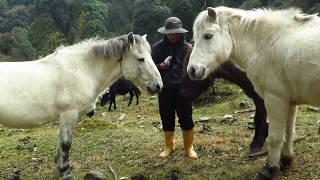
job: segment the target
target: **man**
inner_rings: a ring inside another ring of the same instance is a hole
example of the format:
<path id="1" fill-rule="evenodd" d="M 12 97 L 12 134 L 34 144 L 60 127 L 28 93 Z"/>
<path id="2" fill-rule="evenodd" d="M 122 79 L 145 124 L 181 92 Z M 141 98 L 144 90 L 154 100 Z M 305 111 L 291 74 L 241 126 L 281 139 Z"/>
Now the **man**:
<path id="1" fill-rule="evenodd" d="M 193 129 L 194 125 L 192 117 L 192 104 L 183 98 L 180 94 L 180 88 L 182 77 L 183 61 L 187 53 L 191 51 L 192 47 L 191 44 L 187 43 L 184 36 L 188 31 L 182 28 L 182 23 L 178 17 L 169 17 L 165 22 L 165 26 L 158 29 L 158 32 L 164 34 L 164 38 L 152 46 L 152 56 L 161 74 L 164 86 L 158 98 L 160 115 L 163 127 L 165 138 L 165 150 L 158 155 L 162 158 L 168 157 L 175 149 L 175 113 L 177 113 L 181 129 L 183 130 L 184 146 L 187 156 L 193 159 L 199 158 L 193 148 Z"/>

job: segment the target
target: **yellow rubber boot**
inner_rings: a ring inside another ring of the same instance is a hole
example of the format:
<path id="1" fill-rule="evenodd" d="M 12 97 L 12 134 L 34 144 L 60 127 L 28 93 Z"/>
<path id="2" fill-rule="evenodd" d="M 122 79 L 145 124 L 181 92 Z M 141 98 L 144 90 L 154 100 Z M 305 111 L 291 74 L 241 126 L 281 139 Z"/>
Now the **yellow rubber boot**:
<path id="1" fill-rule="evenodd" d="M 165 138 L 165 144 L 166 146 L 164 151 L 160 153 L 159 157 L 161 158 L 165 158 L 169 156 L 175 149 L 175 139 L 174 141 L 175 136 L 175 132 L 173 131 L 166 131 L 164 132 Z"/>
<path id="2" fill-rule="evenodd" d="M 184 144 L 185 151 L 188 157 L 195 160 L 198 159 L 197 153 L 194 151 L 193 144 L 193 136 L 194 138 L 193 132 L 194 134 L 193 129 L 189 130 L 186 131 L 185 129 L 183 132 Z"/>

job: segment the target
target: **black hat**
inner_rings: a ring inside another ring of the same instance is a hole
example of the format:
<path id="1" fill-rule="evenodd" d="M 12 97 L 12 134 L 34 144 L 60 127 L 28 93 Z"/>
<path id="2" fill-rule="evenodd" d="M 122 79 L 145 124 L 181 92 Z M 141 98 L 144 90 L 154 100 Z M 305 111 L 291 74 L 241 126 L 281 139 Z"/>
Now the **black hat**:
<path id="1" fill-rule="evenodd" d="M 167 18 L 165 22 L 165 26 L 158 29 L 158 32 L 164 34 L 183 33 L 187 33 L 188 31 L 186 29 L 182 28 L 182 23 L 180 19 L 176 17 L 170 17 L 168 18 Z"/>

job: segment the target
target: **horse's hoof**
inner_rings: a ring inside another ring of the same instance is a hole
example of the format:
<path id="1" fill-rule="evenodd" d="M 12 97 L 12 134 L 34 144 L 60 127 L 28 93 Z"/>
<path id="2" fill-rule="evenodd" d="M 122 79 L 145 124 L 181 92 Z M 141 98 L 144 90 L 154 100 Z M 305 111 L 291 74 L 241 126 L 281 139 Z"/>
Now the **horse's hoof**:
<path id="1" fill-rule="evenodd" d="M 62 180 L 76 180 L 76 177 L 71 173 L 72 174 L 65 175 L 60 179 Z"/>
<path id="2" fill-rule="evenodd" d="M 250 147 L 250 150 L 248 156 L 250 158 L 252 158 L 260 156 L 266 155 L 268 152 L 267 148 L 264 146 L 260 147 Z"/>
<path id="3" fill-rule="evenodd" d="M 289 156 L 281 156 L 280 161 L 280 170 L 283 172 L 285 176 L 288 176 L 293 163 L 293 157 Z"/>
<path id="4" fill-rule="evenodd" d="M 255 179 L 260 180 L 272 180 L 276 179 L 279 175 L 280 169 L 279 167 L 269 167 L 265 166 L 258 174 L 257 178 Z"/>

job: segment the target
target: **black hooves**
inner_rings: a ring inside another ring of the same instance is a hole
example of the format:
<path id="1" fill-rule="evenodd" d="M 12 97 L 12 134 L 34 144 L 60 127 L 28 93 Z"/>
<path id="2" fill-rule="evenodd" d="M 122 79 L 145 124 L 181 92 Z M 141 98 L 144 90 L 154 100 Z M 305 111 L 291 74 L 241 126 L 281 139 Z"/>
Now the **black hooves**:
<path id="1" fill-rule="evenodd" d="M 279 177 L 280 172 L 280 168 L 278 167 L 271 167 L 265 166 L 258 174 L 258 175 L 256 179 L 257 180 L 273 180 L 277 178 L 278 177 Z"/>

